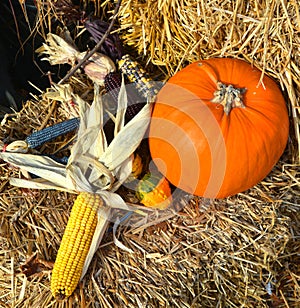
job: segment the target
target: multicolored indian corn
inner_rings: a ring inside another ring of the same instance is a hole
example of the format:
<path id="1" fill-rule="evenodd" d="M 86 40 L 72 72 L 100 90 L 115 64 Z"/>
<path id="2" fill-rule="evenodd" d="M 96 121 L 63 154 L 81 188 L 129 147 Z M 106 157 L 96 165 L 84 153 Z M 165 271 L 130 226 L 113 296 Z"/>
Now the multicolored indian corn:
<path id="1" fill-rule="evenodd" d="M 159 87 L 157 87 L 157 85 L 140 66 L 136 61 L 132 60 L 128 54 L 126 54 L 119 60 L 118 64 L 120 71 L 128 77 L 129 81 L 135 84 L 137 88 L 137 89 L 144 98 L 149 99 L 153 99 L 159 91 Z"/>
<path id="2" fill-rule="evenodd" d="M 61 300 L 71 295 L 75 289 L 81 277 L 86 258 L 89 251 L 96 228 L 98 219 L 98 209 L 104 205 L 102 199 L 99 195 L 85 192 L 81 192 L 78 196 L 73 206 L 58 252 L 52 273 L 51 284 L 51 292 L 56 299 Z"/>
<path id="3" fill-rule="evenodd" d="M 137 91 L 136 89 L 131 86 L 126 87 L 127 100 L 128 100 L 126 112 L 125 117 L 126 122 L 130 121 L 133 117 L 137 115 L 139 111 L 143 108 L 146 102 L 145 101 L 140 95 Z M 118 102 L 118 98 L 120 90 L 122 83 L 122 78 L 120 74 L 120 73 L 113 72 L 106 75 L 104 82 L 105 89 L 106 91 L 111 97 L 116 106 L 117 106 Z"/>

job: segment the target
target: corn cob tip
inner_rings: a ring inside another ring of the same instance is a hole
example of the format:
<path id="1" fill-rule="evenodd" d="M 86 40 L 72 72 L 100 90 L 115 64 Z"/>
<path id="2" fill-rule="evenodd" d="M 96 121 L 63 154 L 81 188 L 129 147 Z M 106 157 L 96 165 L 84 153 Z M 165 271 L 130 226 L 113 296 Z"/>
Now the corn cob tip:
<path id="1" fill-rule="evenodd" d="M 136 61 L 132 60 L 130 56 L 126 54 L 118 61 L 118 65 L 121 72 L 126 75 L 130 82 L 134 83 L 137 89 L 142 96 L 147 99 L 147 100 L 151 98 L 151 101 L 157 94 L 159 89 L 157 87 L 156 83 L 151 79 L 143 68 Z"/>
<path id="2" fill-rule="evenodd" d="M 16 140 L 18 141 L 13 141 L 13 142 L 7 145 L 6 150 L 7 152 L 22 153 L 27 153 L 29 147 L 27 142 L 22 140 Z"/>
<path id="3" fill-rule="evenodd" d="M 55 299 L 58 301 L 62 301 L 66 299 L 67 298 L 66 294 L 65 296 L 66 290 L 63 289 L 58 291 L 60 292 L 56 294 L 58 295 L 55 295 Z"/>

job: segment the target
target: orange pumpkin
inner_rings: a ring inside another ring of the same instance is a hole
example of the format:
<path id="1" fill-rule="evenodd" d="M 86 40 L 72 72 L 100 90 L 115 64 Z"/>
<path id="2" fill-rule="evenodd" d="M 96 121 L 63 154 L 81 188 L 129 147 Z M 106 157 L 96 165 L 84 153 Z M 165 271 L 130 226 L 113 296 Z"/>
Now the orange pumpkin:
<path id="1" fill-rule="evenodd" d="M 265 178 L 279 159 L 283 152 L 287 143 L 289 128 L 289 120 L 285 101 L 281 92 L 276 83 L 270 78 L 263 74 L 259 70 L 243 60 L 224 58 L 215 58 L 192 63 L 170 78 L 158 94 L 153 110 L 149 133 L 149 144 L 151 155 L 160 172 L 174 185 L 189 193 L 209 198 L 223 198 L 247 190 Z"/>

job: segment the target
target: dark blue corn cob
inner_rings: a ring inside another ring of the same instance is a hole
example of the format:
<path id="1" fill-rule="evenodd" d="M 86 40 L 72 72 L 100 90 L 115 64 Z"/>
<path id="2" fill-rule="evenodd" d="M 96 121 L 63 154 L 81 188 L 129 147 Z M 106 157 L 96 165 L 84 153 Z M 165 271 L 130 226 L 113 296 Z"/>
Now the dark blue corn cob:
<path id="1" fill-rule="evenodd" d="M 63 135 L 72 131 L 76 130 L 79 126 L 80 121 L 79 118 L 73 118 L 69 120 L 67 120 L 62 122 L 45 128 L 39 131 L 37 131 L 28 136 L 25 140 L 29 148 L 35 148 L 44 144 L 45 143 L 50 141 L 54 139 L 59 136 Z"/>
<path id="2" fill-rule="evenodd" d="M 65 165 L 67 165 L 69 157 L 64 156 L 64 157 L 59 158 L 54 155 L 41 155 L 44 157 L 48 157 L 55 161 L 55 162 Z M 34 179 L 39 178 L 39 176 L 38 176 L 33 173 L 29 173 L 31 178 Z"/>
<path id="3" fill-rule="evenodd" d="M 55 161 L 61 164 L 67 165 L 69 157 L 68 156 L 64 156 L 59 158 L 54 155 L 44 155 L 48 157 L 49 157 Z"/>
<path id="4" fill-rule="evenodd" d="M 146 102 L 145 101 L 139 94 L 133 86 L 129 85 L 126 89 L 128 104 L 125 115 L 125 121 L 127 122 L 129 121 L 142 109 Z M 122 81 L 121 75 L 118 73 L 109 73 L 105 78 L 104 83 L 106 91 L 111 97 L 116 105 L 117 105 L 118 101 L 118 97 Z"/>
<path id="5" fill-rule="evenodd" d="M 157 83 L 152 80 L 145 71 L 145 70 L 141 68 L 139 64 L 136 61 L 132 60 L 128 54 L 125 54 L 118 62 L 119 68 L 122 73 L 126 75 L 130 82 L 131 82 L 135 84 L 137 89 L 142 96 L 147 99 L 153 99 L 159 91 L 160 87 L 157 86 Z"/>

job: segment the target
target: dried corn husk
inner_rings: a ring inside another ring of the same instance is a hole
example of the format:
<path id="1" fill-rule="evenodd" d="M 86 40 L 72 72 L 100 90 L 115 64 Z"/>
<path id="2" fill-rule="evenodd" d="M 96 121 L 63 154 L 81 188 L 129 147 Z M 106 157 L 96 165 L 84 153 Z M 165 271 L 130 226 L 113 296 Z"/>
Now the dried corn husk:
<path id="1" fill-rule="evenodd" d="M 64 64 L 69 64 L 73 66 L 85 57 L 86 52 L 80 52 L 72 40 L 68 31 L 62 31 L 62 37 L 52 33 L 48 33 L 45 43 L 39 48 L 35 51 L 38 53 L 46 56 L 42 59 L 49 61 L 51 65 Z M 115 71 L 115 66 L 113 61 L 107 56 L 103 54 L 96 52 L 89 59 L 84 65 L 84 70 L 88 77 L 96 83 L 100 85 L 104 85 L 104 79 L 107 74 Z"/>
<path id="2" fill-rule="evenodd" d="M 119 103 L 115 120 L 116 122 L 115 137 L 111 143 L 107 145 L 105 134 L 103 130 L 103 106 L 99 92 L 99 88 L 95 85 L 95 94 L 94 101 L 91 106 L 78 96 L 73 94 L 73 99 L 79 105 L 80 115 L 80 126 L 78 131 L 77 140 L 71 150 L 71 155 L 67 166 L 57 163 L 50 158 L 31 154 L 11 153 L 1 153 L 0 157 L 8 162 L 42 178 L 40 179 L 29 180 L 15 179 L 10 180 L 15 185 L 26 185 L 26 187 L 41 188 L 41 183 L 47 185 L 47 190 L 51 185 L 53 189 L 61 189 L 73 192 L 84 191 L 99 193 L 107 189 L 115 191 L 119 186 L 131 173 L 131 156 L 141 141 L 147 128 L 150 119 L 151 105 L 147 103 L 143 108 L 131 121 L 124 125 L 124 119 L 127 103 L 125 86 L 123 82 L 119 97 Z M 93 164 L 94 168 L 90 171 L 90 164 Z"/>

